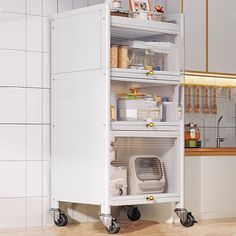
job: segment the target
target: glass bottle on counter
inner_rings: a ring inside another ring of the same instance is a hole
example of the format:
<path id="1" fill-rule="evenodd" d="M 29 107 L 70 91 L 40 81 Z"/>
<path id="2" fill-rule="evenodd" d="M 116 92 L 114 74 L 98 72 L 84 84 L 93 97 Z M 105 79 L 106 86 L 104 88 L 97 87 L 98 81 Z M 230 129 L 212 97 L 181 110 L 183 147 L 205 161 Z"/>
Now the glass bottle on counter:
<path id="1" fill-rule="evenodd" d="M 200 139 L 200 130 L 197 126 L 197 124 L 189 123 L 190 124 L 185 124 L 185 141 L 196 140 L 194 141 L 199 141 Z"/>

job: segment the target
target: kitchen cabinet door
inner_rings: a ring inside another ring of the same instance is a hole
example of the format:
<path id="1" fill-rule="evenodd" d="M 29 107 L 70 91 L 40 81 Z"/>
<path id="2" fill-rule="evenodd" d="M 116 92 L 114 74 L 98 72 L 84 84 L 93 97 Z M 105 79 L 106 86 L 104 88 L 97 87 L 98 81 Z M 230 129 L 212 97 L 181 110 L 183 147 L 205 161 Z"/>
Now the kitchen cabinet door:
<path id="1" fill-rule="evenodd" d="M 206 0 L 184 0 L 184 6 L 183 6 L 185 17 L 185 69 L 192 71 L 206 71 Z"/>
<path id="2" fill-rule="evenodd" d="M 232 182 L 236 177 L 235 169 L 236 161 L 235 156 L 194 156 L 190 157 L 185 157 L 185 207 L 193 212 L 196 219 L 203 220 L 215 219 L 224 218 L 236 218 L 236 207 L 235 202 L 236 194 L 236 190 L 235 186 Z"/>
<path id="3" fill-rule="evenodd" d="M 231 73 L 236 74 L 236 31 L 235 27 L 236 23 L 236 0 L 209 0 L 209 72 Z"/>

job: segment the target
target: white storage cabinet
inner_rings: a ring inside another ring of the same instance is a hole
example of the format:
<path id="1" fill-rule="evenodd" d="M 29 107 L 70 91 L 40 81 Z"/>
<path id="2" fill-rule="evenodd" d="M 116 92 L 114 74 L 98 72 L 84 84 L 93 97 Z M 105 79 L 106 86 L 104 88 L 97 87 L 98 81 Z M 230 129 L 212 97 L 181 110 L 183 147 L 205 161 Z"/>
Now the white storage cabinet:
<path id="1" fill-rule="evenodd" d="M 179 85 L 182 78 L 183 64 L 183 34 L 182 17 L 167 18 L 168 22 L 161 22 L 114 16 L 110 15 L 109 4 L 102 4 L 57 14 L 52 20 L 52 120 L 52 194 L 52 208 L 55 212 L 54 221 L 59 226 L 67 225 L 67 217 L 59 208 L 59 202 L 68 202 L 97 205 L 101 206 L 100 218 L 110 233 L 117 233 L 120 228 L 118 220 L 113 218 L 110 213 L 111 206 L 124 206 L 127 210 L 128 218 L 133 221 L 138 220 L 141 214 L 136 206 L 142 204 L 173 203 L 173 208 L 185 226 L 192 226 L 195 221 L 192 215 L 183 208 L 184 147 L 183 142 L 183 92 Z M 110 47 L 112 43 L 126 42 L 130 40 L 135 40 L 165 42 L 172 42 L 174 46 L 168 51 L 159 51 L 165 55 L 163 71 L 149 71 L 138 69 L 132 69 L 110 68 Z M 130 89 L 135 89 L 141 93 L 168 97 L 170 102 L 163 105 L 162 117 L 159 121 L 149 120 L 111 120 L 110 109 L 111 97 L 113 93 L 113 103 L 117 94 L 128 93 Z"/>

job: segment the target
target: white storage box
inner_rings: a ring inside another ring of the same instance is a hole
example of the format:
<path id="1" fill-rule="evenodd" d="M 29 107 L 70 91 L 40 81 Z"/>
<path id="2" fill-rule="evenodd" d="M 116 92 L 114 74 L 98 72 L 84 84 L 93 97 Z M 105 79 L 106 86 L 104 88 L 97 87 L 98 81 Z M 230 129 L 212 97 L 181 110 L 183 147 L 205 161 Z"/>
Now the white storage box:
<path id="1" fill-rule="evenodd" d="M 177 111 L 177 104 L 174 102 L 163 102 L 163 112 L 164 116 L 163 117 L 164 121 L 169 122 L 176 122 L 178 120 Z"/>
<path id="2" fill-rule="evenodd" d="M 118 120 L 123 121 L 146 121 L 150 119 L 154 121 L 161 121 L 162 117 L 162 104 L 160 103 L 157 104 L 157 102 L 153 101 L 140 100 L 118 99 L 117 105 L 118 111 Z"/>
<path id="3" fill-rule="evenodd" d="M 164 172 L 163 165 L 159 157 L 158 157 L 154 155 L 135 155 L 130 158 L 129 163 L 129 178 L 128 182 L 129 186 L 129 194 L 132 195 L 138 194 L 153 193 L 162 193 L 164 189 L 165 183 L 165 177 Z"/>
<path id="4" fill-rule="evenodd" d="M 110 166 L 110 190 L 111 196 L 116 196 L 127 195 L 127 168 L 125 167 L 118 167 Z"/>

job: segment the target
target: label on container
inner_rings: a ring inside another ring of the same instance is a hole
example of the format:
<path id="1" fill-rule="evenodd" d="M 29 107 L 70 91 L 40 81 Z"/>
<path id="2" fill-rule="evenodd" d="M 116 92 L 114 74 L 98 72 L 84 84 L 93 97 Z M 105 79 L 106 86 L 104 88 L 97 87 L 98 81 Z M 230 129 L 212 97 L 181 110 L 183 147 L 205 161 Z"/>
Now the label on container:
<path id="1" fill-rule="evenodd" d="M 190 129 L 190 139 L 195 139 L 196 137 L 196 130 L 194 129 Z"/>

